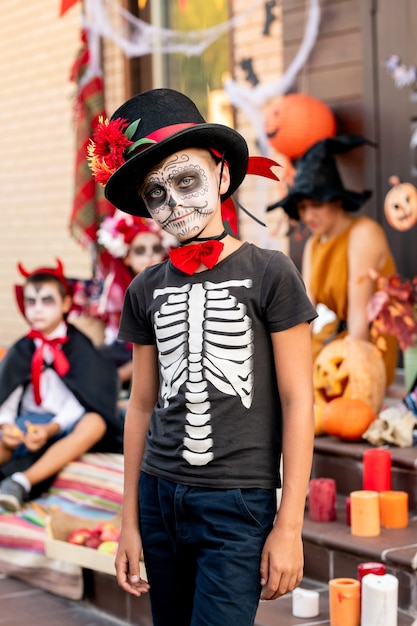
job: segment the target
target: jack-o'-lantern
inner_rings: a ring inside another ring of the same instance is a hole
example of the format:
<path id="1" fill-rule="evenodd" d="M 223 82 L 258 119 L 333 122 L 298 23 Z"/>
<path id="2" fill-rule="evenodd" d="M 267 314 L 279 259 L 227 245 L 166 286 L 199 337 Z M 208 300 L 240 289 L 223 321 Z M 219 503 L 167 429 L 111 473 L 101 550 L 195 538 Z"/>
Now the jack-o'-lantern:
<path id="1" fill-rule="evenodd" d="M 279 97 L 272 101 L 266 111 L 265 118 L 265 131 L 269 141 L 275 150 L 285 155 L 291 160 L 299 157 L 314 144 L 320 140 L 334 136 L 336 132 L 336 122 L 332 111 L 321 101 L 306 94 L 295 93 Z"/>
<path id="2" fill-rule="evenodd" d="M 398 177 L 393 176 L 388 180 L 393 186 L 386 195 L 384 203 L 384 210 L 386 218 L 391 227 L 400 231 L 406 231 L 413 227 L 417 220 L 417 190 L 415 186 L 410 183 L 401 183 Z"/>
<path id="3" fill-rule="evenodd" d="M 369 404 L 376 413 L 380 410 L 385 393 L 386 385 L 386 372 L 382 355 L 378 348 L 368 341 L 352 339 L 349 336 L 332 341 L 323 348 L 314 361 L 313 376 L 315 402 L 319 404 L 325 404 L 338 397 L 360 398 Z"/>

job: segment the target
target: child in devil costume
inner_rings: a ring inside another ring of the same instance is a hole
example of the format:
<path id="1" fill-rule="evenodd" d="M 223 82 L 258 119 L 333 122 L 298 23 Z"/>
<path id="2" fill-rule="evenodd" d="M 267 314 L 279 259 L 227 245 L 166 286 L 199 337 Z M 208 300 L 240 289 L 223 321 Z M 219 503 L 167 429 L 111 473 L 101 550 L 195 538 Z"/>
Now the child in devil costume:
<path id="1" fill-rule="evenodd" d="M 26 279 L 24 286 L 16 286 L 16 295 L 20 309 L 31 326 L 30 332 L 11 346 L 0 363 L 0 455 L 0 506 L 9 511 L 17 511 L 26 499 L 35 495 L 69 462 L 79 457 L 104 439 L 106 432 L 117 429 L 117 415 L 116 408 L 118 389 L 117 373 L 113 364 L 100 355 L 89 339 L 66 321 L 72 302 L 69 283 L 64 275 L 62 264 L 59 260 L 56 268 L 40 268 L 28 273 L 19 263 L 19 270 Z"/>
<path id="2" fill-rule="evenodd" d="M 284 254 L 239 241 L 226 230 L 222 217 L 222 205 L 237 189 L 247 173 L 261 173 L 272 178 L 271 167 L 277 164 L 261 157 L 249 158 L 246 141 L 238 132 L 223 125 L 206 123 L 189 97 L 169 89 L 156 89 L 134 96 L 115 112 L 110 122 L 99 126 L 90 150 L 91 165 L 97 179 L 106 182 L 106 196 L 116 207 L 130 214 L 152 218 L 166 232 L 175 236 L 180 246 L 170 251 L 168 260 L 148 268 L 135 277 L 126 293 L 118 338 L 133 342 L 133 382 L 126 416 L 124 440 L 125 469 L 122 529 L 115 566 L 120 587 L 136 596 L 149 590 L 154 626 L 222 626 L 226 624 L 253 625 L 259 599 L 272 600 L 298 586 L 303 574 L 302 524 L 313 449 L 314 428 L 310 324 L 316 315 L 294 264 Z M 278 514 L 275 491 L 281 485 L 279 472 L 281 451 L 284 464 L 282 498 Z M 140 580 L 139 563 L 142 547 L 149 581 Z"/>

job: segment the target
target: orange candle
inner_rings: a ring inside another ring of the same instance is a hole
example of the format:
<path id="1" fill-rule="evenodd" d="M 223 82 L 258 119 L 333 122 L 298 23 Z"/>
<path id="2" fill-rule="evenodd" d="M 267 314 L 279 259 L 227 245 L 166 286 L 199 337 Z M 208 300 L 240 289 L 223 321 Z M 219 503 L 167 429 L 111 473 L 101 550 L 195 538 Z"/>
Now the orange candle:
<path id="1" fill-rule="evenodd" d="M 378 536 L 380 533 L 380 522 L 379 501 L 378 492 L 365 490 L 354 491 L 350 493 L 351 505 L 351 534 L 357 536 L 369 537 Z"/>
<path id="2" fill-rule="evenodd" d="M 358 580 L 347 578 L 337 578 L 329 581 L 329 604 L 330 626 L 359 626 L 360 622 L 360 608 L 361 603 L 360 584 Z"/>
<path id="3" fill-rule="evenodd" d="M 379 493 L 380 517 L 381 525 L 385 528 L 393 529 L 396 528 L 406 528 L 408 525 L 408 493 L 403 491 L 383 491 Z"/>

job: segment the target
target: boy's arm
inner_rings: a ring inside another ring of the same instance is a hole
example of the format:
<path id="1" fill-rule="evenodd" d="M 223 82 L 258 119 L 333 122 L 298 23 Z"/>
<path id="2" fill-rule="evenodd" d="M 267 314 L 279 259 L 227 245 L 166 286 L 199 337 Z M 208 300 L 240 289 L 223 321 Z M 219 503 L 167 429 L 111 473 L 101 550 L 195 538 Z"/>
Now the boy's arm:
<path id="1" fill-rule="evenodd" d="M 148 590 L 148 585 L 140 580 L 139 563 L 142 547 L 139 531 L 139 514 L 138 483 L 150 417 L 158 397 L 159 379 L 156 347 L 152 345 L 133 345 L 133 376 L 132 387 L 126 415 L 124 433 L 124 485 L 122 527 L 118 552 L 116 558 L 116 568 L 118 583 L 126 591 L 135 595 L 139 595 Z"/>
<path id="2" fill-rule="evenodd" d="M 283 430 L 283 483 L 281 503 L 274 526 L 264 546 L 261 562 L 262 599 L 269 600 L 277 598 L 294 589 L 302 580 L 304 562 L 302 540 L 302 531 L 306 498 L 311 469 L 314 439 L 314 425 L 311 342 L 309 324 L 303 323 L 286 330 L 272 335 L 276 372 L 282 408 Z"/>

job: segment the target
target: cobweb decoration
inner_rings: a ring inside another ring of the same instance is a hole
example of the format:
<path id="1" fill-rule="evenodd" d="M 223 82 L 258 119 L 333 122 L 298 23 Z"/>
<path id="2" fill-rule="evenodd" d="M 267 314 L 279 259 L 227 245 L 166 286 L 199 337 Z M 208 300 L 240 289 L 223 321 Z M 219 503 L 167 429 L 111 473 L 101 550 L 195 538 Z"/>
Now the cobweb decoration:
<path id="1" fill-rule="evenodd" d="M 86 0 L 85 5 L 84 18 L 86 27 L 93 33 L 113 41 L 130 58 L 138 57 L 149 54 L 166 53 L 181 53 L 187 56 L 197 56 L 202 54 L 212 43 L 239 23 L 246 20 L 265 0 L 257 0 L 245 11 L 231 19 L 209 28 L 191 31 L 180 31 L 152 25 L 138 18 L 112 0 Z"/>
<path id="2" fill-rule="evenodd" d="M 292 86 L 298 74 L 306 62 L 315 44 L 318 34 L 320 19 L 320 7 L 319 0 L 310 0 L 306 27 L 301 45 L 296 55 L 288 68 L 280 78 L 270 83 L 258 84 L 250 90 L 231 79 L 224 82 L 224 88 L 233 106 L 243 111 L 251 122 L 256 132 L 261 153 L 266 156 L 269 154 L 269 145 L 264 127 L 264 119 L 261 107 L 272 98 L 286 93 Z"/>

